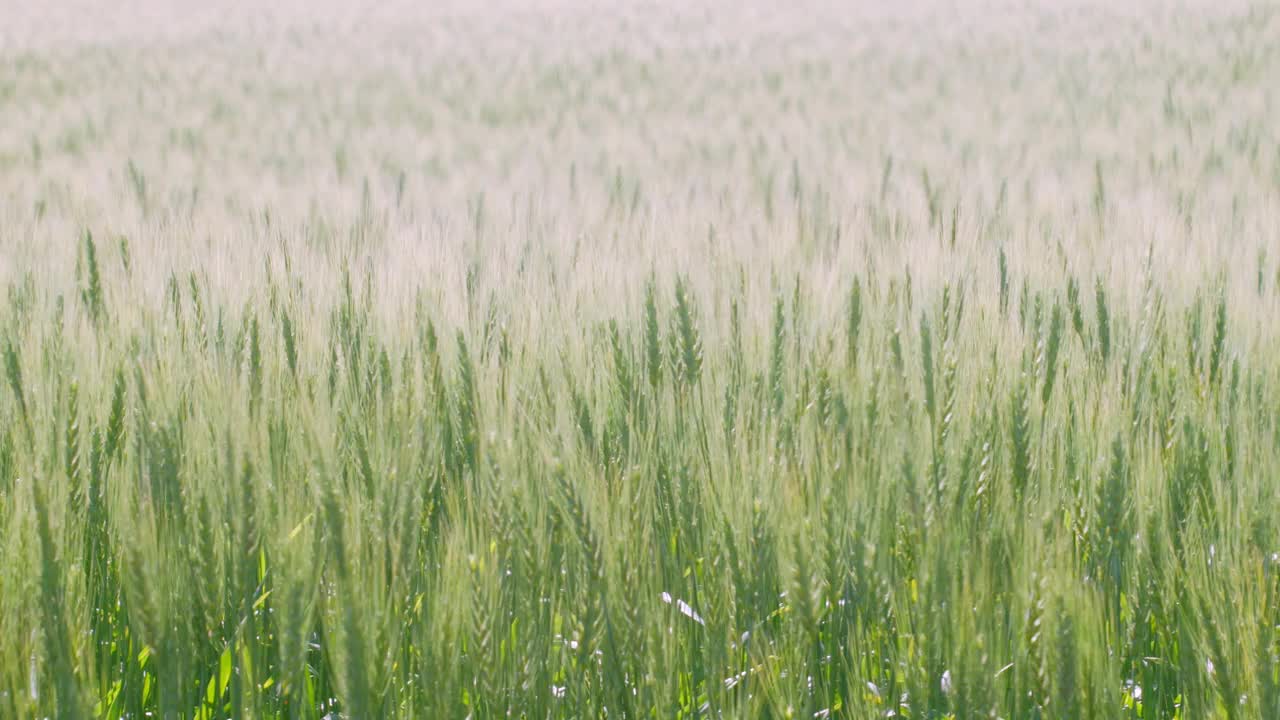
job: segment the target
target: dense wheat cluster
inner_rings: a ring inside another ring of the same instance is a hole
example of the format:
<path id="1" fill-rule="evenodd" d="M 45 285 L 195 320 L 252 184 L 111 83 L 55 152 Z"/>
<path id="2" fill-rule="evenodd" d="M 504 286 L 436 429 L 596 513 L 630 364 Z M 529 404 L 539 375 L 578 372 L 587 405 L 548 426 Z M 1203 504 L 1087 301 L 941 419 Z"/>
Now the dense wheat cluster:
<path id="1" fill-rule="evenodd" d="M 162 718 L 1278 718 L 1280 702 L 1280 10 L 1265 2 L 651 3 L 612 6 L 581 2 L 290 4 L 127 2 L 123 4 L 0 2 L 0 718 Z"/>

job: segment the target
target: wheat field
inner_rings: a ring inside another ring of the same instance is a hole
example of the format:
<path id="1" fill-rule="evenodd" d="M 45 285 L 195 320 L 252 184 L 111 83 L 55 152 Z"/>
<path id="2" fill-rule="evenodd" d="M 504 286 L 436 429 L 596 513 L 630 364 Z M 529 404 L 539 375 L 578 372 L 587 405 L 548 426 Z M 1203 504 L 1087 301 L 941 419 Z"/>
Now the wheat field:
<path id="1" fill-rule="evenodd" d="M 356 3 L 0 1 L 0 718 L 955 718 L 1280 718 L 1280 8 L 1268 2 L 1028 0 L 588 3 L 584 0 Z"/>

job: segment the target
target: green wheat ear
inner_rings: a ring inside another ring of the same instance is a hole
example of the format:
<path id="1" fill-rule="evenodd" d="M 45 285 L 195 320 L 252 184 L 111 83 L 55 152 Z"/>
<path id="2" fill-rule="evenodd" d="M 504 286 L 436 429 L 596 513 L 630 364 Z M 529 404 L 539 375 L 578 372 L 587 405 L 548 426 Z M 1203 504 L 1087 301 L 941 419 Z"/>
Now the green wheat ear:
<path id="1" fill-rule="evenodd" d="M 856 370 L 858 365 L 859 345 L 863 313 L 863 306 L 862 289 L 860 279 L 855 276 L 850 291 L 848 305 L 848 312 L 846 324 L 846 337 L 847 361 L 850 369 Z"/>
<path id="2" fill-rule="evenodd" d="M 644 330 L 645 364 L 647 376 L 650 386 L 655 389 L 660 385 L 662 376 L 662 356 L 658 314 L 656 303 L 654 282 L 651 278 L 645 288 L 644 315 Z"/>
<path id="3" fill-rule="evenodd" d="M 1100 224 L 1104 220 L 1108 207 L 1107 193 L 1104 181 L 1101 159 L 1097 159 L 1095 163 L 1093 200 L 1096 217 Z"/>
<path id="4" fill-rule="evenodd" d="M 1265 271 L 1267 258 L 1265 248 L 1260 246 L 1257 257 L 1256 284 L 1256 293 L 1259 298 L 1264 297 L 1266 280 L 1265 275 Z"/>
<path id="5" fill-rule="evenodd" d="M 770 407 L 775 415 L 781 411 L 784 401 L 786 324 L 785 310 L 782 298 L 778 297 L 775 301 L 773 319 L 773 331 L 771 336 L 769 374 L 768 384 L 771 400 Z"/>
<path id="6" fill-rule="evenodd" d="M 463 332 L 459 330 L 457 334 L 459 377 L 457 397 L 457 410 L 463 458 L 469 470 L 476 471 L 479 459 L 479 417 L 477 372 Z"/>
<path id="7" fill-rule="evenodd" d="M 86 275 L 84 287 L 81 291 L 81 298 L 92 320 L 95 324 L 102 320 L 105 314 L 102 286 L 96 245 L 93 240 L 91 232 L 86 230 L 83 242 L 85 271 Z"/>
<path id="8" fill-rule="evenodd" d="M 1111 354 L 1111 317 L 1107 302 L 1106 291 L 1099 277 L 1095 283 L 1095 293 L 1098 347 L 1103 365 L 1107 365 Z"/>
<path id="9" fill-rule="evenodd" d="M 123 447 L 126 382 L 124 376 L 123 369 L 118 368 L 115 375 L 108 418 L 106 427 L 104 445 L 104 457 L 109 462 L 116 457 Z"/>
<path id="10" fill-rule="evenodd" d="M 1072 327 L 1077 336 L 1080 340 L 1082 345 L 1086 344 L 1083 310 L 1080 297 L 1079 283 L 1073 275 L 1068 281 L 1067 294 L 1068 306 L 1071 318 Z"/>
<path id="11" fill-rule="evenodd" d="M 1057 373 L 1058 359 L 1064 326 L 1063 312 L 1060 304 L 1055 301 L 1051 314 L 1050 327 L 1044 358 L 1044 382 L 1041 397 L 1042 405 L 1047 406 L 1054 387 Z"/>
<path id="12" fill-rule="evenodd" d="M 23 389 L 22 372 L 19 358 L 12 342 L 6 342 L 4 350 L 5 371 L 7 380 L 18 404 L 23 417 L 26 418 L 26 404 Z"/>
<path id="13" fill-rule="evenodd" d="M 281 327 L 286 359 L 291 375 L 296 378 L 298 373 L 298 366 L 297 343 L 296 333 L 290 317 L 287 311 L 281 310 Z"/>
<path id="14" fill-rule="evenodd" d="M 693 319 L 693 313 L 686 280 L 678 277 L 675 288 L 676 313 L 675 318 L 675 329 L 678 345 L 683 381 L 690 386 L 697 384 L 701 374 L 702 364 L 702 343 Z"/>
<path id="15" fill-rule="evenodd" d="M 923 378 L 925 398 L 925 408 L 931 424 L 936 427 L 937 421 L 936 393 L 935 388 L 932 331 L 926 315 L 922 314 L 920 323 L 921 345 L 921 355 L 923 370 Z"/>
<path id="16" fill-rule="evenodd" d="M 81 479 L 81 467 L 82 461 L 80 444 L 79 383 L 74 378 L 69 385 L 63 438 L 64 446 L 64 470 L 70 484 L 70 493 L 73 504 L 82 511 L 84 504 L 80 485 Z"/>
<path id="17" fill-rule="evenodd" d="M 635 386 L 631 368 L 631 362 L 622 340 L 620 331 L 616 320 L 609 320 L 609 338 L 614 370 L 614 381 L 619 399 L 623 407 L 628 407 L 633 402 L 635 394 Z"/>
<path id="18" fill-rule="evenodd" d="M 32 432 L 31 421 L 29 415 L 23 381 L 20 359 L 16 350 L 11 342 L 6 342 L 4 354 L 5 373 L 8 383 L 18 405 L 20 417 L 29 437 Z"/>
<path id="19" fill-rule="evenodd" d="M 1031 444 L 1030 413 L 1028 392 L 1026 382 L 1020 380 L 1011 397 L 1009 411 L 1009 432 L 1012 454 L 1011 460 L 1013 485 L 1016 494 L 1021 500 L 1028 488 L 1033 460 Z"/>
<path id="20" fill-rule="evenodd" d="M 905 362 L 904 353 L 901 336 L 901 327 L 895 327 L 890 337 L 890 350 L 891 358 L 895 372 L 900 378 L 905 378 Z"/>
<path id="21" fill-rule="evenodd" d="M 263 377 L 263 364 L 258 319 L 256 313 L 250 319 L 247 335 L 246 363 L 249 385 L 249 400 L 251 412 L 255 414 L 261 397 Z"/>
<path id="22" fill-rule="evenodd" d="M 1210 383 L 1216 385 L 1220 379 L 1227 327 L 1227 311 L 1225 289 L 1220 290 L 1214 320 L 1214 326 L 1210 360 Z"/>
<path id="23" fill-rule="evenodd" d="M 1009 309 L 1010 293 L 1009 271 L 1007 257 L 1003 247 L 1000 247 L 998 255 L 998 270 L 999 304 L 1000 312 L 1002 317 L 1007 317 Z"/>

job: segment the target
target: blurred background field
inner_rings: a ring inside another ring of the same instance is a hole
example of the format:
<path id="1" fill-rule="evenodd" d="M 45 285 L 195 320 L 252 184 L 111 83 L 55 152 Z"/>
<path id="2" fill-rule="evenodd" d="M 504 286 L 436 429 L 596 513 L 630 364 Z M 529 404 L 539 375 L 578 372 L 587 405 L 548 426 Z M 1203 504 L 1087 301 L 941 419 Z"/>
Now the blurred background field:
<path id="1" fill-rule="evenodd" d="M 670 3 L 561 3 L 205 4 L 0 3 L 0 556 L 0 717 L 1026 717 L 1267 718 L 1279 712 L 1280 321 L 1280 11 L 1266 3 L 1149 2 Z"/>

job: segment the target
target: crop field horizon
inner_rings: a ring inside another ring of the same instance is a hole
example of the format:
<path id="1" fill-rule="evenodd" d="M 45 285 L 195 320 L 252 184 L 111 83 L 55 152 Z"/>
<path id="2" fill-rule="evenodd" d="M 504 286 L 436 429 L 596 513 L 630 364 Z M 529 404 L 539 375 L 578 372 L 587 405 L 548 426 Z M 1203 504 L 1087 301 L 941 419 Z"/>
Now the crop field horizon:
<path id="1" fill-rule="evenodd" d="M 1280 718 L 1280 76 L 1280 8 L 1264 2 L 817 2 L 473 3 L 0 2 L 0 718 L 969 718 Z"/>

